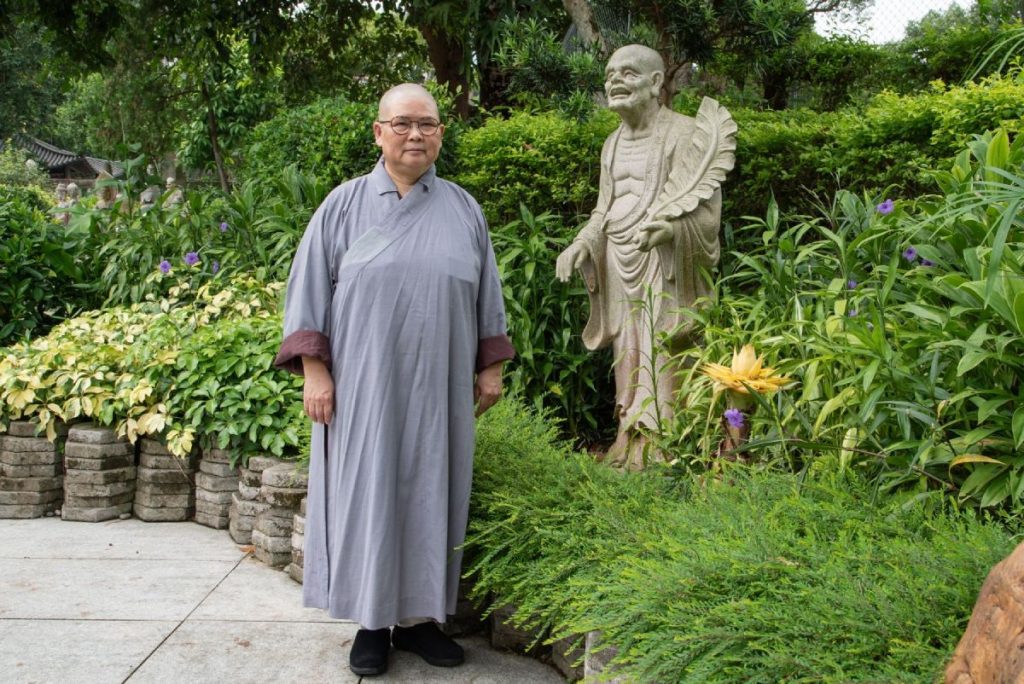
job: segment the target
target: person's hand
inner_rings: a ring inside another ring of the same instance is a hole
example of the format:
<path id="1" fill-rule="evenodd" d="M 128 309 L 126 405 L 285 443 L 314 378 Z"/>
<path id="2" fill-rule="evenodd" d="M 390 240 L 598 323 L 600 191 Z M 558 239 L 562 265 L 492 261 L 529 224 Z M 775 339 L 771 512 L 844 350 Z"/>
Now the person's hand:
<path id="1" fill-rule="evenodd" d="M 502 362 L 498 362 L 480 371 L 477 375 L 474 391 L 474 400 L 476 404 L 475 416 L 480 416 L 497 402 L 502 392 Z"/>
<path id="2" fill-rule="evenodd" d="M 303 392 L 303 401 L 305 414 L 315 422 L 326 424 L 332 420 L 334 405 L 334 385 L 332 377 L 325 364 L 320 359 L 303 356 L 304 379 Z"/>
<path id="3" fill-rule="evenodd" d="M 653 221 L 640 227 L 636 239 L 636 244 L 638 249 L 643 252 L 647 252 L 659 245 L 667 243 L 671 241 L 673 236 L 673 230 L 671 224 L 666 221 Z"/>
<path id="4" fill-rule="evenodd" d="M 589 258 L 589 253 L 585 245 L 580 242 L 574 242 L 559 255 L 556 262 L 556 277 L 562 282 L 567 282 L 571 277 L 574 271 L 581 268 Z"/>

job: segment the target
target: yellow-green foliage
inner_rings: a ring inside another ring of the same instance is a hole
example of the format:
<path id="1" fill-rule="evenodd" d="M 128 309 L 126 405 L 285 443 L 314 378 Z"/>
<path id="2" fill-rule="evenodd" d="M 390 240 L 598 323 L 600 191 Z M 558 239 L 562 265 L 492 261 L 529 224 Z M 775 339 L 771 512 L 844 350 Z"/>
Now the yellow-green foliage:
<path id="1" fill-rule="evenodd" d="M 87 418 L 116 428 L 117 434 L 134 442 L 139 436 L 165 433 L 170 450 L 180 456 L 190 451 L 197 432 L 193 426 L 181 426 L 179 417 L 169 415 L 166 398 L 174 392 L 173 368 L 184 339 L 216 320 L 274 316 L 282 283 L 263 284 L 249 277 L 237 277 L 227 284 L 208 282 L 193 293 L 187 280 L 170 287 L 169 296 L 134 305 L 90 312 L 58 325 L 48 336 L 7 348 L 0 359 L 0 416 L 6 421 L 20 419 L 36 420 L 53 440 L 56 422 Z"/>
<path id="2" fill-rule="evenodd" d="M 990 567 L 1013 549 L 1008 532 L 971 514 L 884 498 L 861 477 L 829 467 L 803 477 L 786 473 L 750 472 L 737 466 L 718 476 L 668 478 L 659 472 L 618 473 L 556 443 L 546 421 L 508 400 L 485 414 L 477 429 L 477 453 L 466 570 L 475 583 L 475 597 L 518 606 L 513 623 L 542 632 L 549 641 L 597 629 L 617 652 L 611 673 L 633 682 L 927 682 L 939 675 L 968 620 L 978 589 Z"/>

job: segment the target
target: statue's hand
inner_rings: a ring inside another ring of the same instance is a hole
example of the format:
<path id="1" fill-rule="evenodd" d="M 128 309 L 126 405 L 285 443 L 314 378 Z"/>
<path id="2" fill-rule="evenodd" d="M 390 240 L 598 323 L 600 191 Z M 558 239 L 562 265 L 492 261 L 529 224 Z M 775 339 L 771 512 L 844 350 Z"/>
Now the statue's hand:
<path id="1" fill-rule="evenodd" d="M 640 227 L 636 239 L 636 243 L 637 247 L 640 251 L 647 252 L 660 245 L 671 242 L 673 235 L 673 229 L 670 223 L 666 221 L 661 220 L 657 221 L 653 221 Z"/>
<path id="2" fill-rule="evenodd" d="M 589 254 L 585 244 L 578 242 L 574 242 L 559 255 L 556 262 L 556 277 L 562 282 L 567 282 L 571 277 L 574 271 L 581 268 L 589 259 Z"/>

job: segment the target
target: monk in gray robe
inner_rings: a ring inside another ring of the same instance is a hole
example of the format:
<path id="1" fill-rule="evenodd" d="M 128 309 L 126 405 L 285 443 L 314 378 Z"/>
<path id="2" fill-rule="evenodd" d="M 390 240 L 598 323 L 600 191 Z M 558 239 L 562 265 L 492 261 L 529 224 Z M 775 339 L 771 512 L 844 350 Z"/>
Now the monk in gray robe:
<path id="1" fill-rule="evenodd" d="M 284 341 L 274 364 L 305 376 L 304 407 L 314 422 L 307 508 L 303 594 L 305 605 L 325 609 L 331 617 L 357 621 L 361 626 L 350 655 L 350 668 L 359 675 L 385 672 L 390 644 L 418 653 L 434 665 L 450 666 L 462 663 L 462 649 L 436 625 L 455 611 L 467 518 L 472 474 L 475 417 L 499 399 L 503 362 L 515 355 L 508 337 L 500 282 L 487 226 L 477 202 L 459 186 L 436 177 L 434 166 L 444 134 L 435 101 L 423 87 L 405 83 L 384 94 L 373 130 L 383 156 L 371 173 L 337 186 L 313 215 L 293 261 L 285 302 Z"/>

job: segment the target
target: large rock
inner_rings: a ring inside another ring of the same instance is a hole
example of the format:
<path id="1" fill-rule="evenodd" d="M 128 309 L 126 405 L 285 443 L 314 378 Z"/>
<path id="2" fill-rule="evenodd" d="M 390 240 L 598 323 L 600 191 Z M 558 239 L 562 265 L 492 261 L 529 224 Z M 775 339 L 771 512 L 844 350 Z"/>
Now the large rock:
<path id="1" fill-rule="evenodd" d="M 1024 577 L 1024 542 L 1014 552 L 991 570 L 981 589 L 965 633 L 961 639 L 946 670 L 946 684 L 1010 684 L 1024 681 Z"/>

